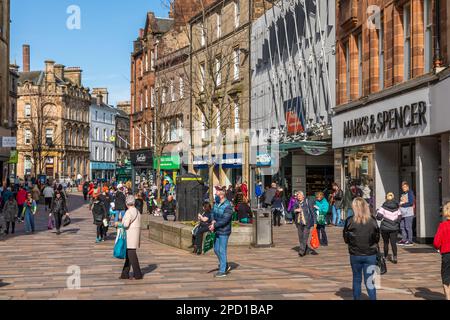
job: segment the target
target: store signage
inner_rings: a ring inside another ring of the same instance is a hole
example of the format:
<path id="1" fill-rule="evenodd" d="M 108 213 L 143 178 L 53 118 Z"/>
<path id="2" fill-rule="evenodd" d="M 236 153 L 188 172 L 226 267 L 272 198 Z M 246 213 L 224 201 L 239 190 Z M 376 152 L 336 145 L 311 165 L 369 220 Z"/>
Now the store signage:
<path id="1" fill-rule="evenodd" d="M 258 154 L 257 157 L 257 167 L 260 167 L 271 166 L 272 162 L 272 158 L 270 154 L 266 153 L 262 154 Z"/>
<path id="2" fill-rule="evenodd" d="M 160 169 L 163 170 L 179 170 L 180 168 L 181 159 L 180 156 L 176 155 L 177 156 L 172 156 L 168 155 L 170 156 L 162 156 L 160 162 Z M 158 164 L 158 158 L 155 158 L 154 161 L 153 165 L 155 169 L 157 168 Z"/>
<path id="3" fill-rule="evenodd" d="M 324 154 L 328 151 L 328 147 L 322 146 L 304 146 L 303 145 L 302 150 L 309 155 L 315 156 L 319 156 Z"/>
<path id="4" fill-rule="evenodd" d="M 427 104 L 423 101 L 412 103 L 412 104 L 403 106 L 374 114 L 354 119 L 344 122 L 343 130 L 344 138 L 345 139 L 356 137 L 368 136 L 370 134 L 380 134 L 390 130 L 397 130 L 410 127 L 421 126 L 427 123 Z"/>
<path id="5" fill-rule="evenodd" d="M 132 164 L 136 166 L 137 165 L 143 166 L 146 165 L 150 167 L 151 165 L 152 167 L 153 160 L 152 162 L 153 155 L 151 151 L 149 150 L 147 151 L 141 151 L 131 152 L 131 160 Z"/>
<path id="6" fill-rule="evenodd" d="M 91 169 L 94 170 L 116 170 L 116 164 L 114 163 L 109 163 L 95 162 L 91 162 Z"/>
<path id="7" fill-rule="evenodd" d="M 6 148 L 16 148 L 17 146 L 17 138 L 15 137 L 1 137 L 1 147 Z"/>
<path id="8" fill-rule="evenodd" d="M 10 153 L 10 158 L 8 163 L 11 164 L 18 164 L 18 151 L 16 150 L 11 150 Z"/>

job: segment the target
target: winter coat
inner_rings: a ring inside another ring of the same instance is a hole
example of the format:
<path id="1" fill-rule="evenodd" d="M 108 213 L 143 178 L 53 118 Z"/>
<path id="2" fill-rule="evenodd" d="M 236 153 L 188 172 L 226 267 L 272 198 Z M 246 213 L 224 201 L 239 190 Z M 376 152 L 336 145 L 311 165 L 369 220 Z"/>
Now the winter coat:
<path id="1" fill-rule="evenodd" d="M 141 214 L 143 213 L 144 201 L 141 199 L 136 199 L 135 202 L 135 206 L 139 213 Z"/>
<path id="2" fill-rule="evenodd" d="M 15 199 L 11 200 L 13 201 L 7 201 L 4 206 L 3 211 L 5 222 L 15 222 L 15 218 L 17 217 L 18 213 L 18 207 L 17 203 Z"/>
<path id="3" fill-rule="evenodd" d="M 264 199 L 264 203 L 267 205 L 271 205 L 272 203 L 272 201 L 277 191 L 277 188 L 270 188 L 265 192 Z"/>
<path id="4" fill-rule="evenodd" d="M 378 254 L 378 245 L 380 238 L 380 231 L 376 220 L 371 216 L 366 224 L 359 224 L 354 222 L 354 216 L 351 216 L 346 220 L 345 225 L 343 232 L 344 241 L 348 246 L 349 254 L 353 256 L 370 256 Z"/>
<path id="5" fill-rule="evenodd" d="M 252 211 L 249 205 L 245 203 L 241 203 L 237 208 L 238 218 L 240 220 L 244 219 L 249 218 L 252 212 Z"/>
<path id="6" fill-rule="evenodd" d="M 446 254 L 450 253 L 450 220 L 441 223 L 435 236 L 433 244 L 436 250 L 440 250 L 441 255 L 442 254 Z"/>
<path id="7" fill-rule="evenodd" d="M 294 211 L 300 208 L 302 209 L 305 220 L 306 226 L 309 230 L 310 229 L 316 224 L 317 224 L 317 217 L 315 213 L 314 214 L 313 202 L 307 199 L 306 199 L 302 202 L 297 201 L 297 202 L 294 206 Z M 295 212 L 295 222 L 297 226 L 302 225 L 303 225 L 302 220 L 301 222 L 300 214 L 299 212 Z"/>
<path id="8" fill-rule="evenodd" d="M 27 198 L 27 192 L 23 189 L 21 190 L 19 190 L 17 194 L 16 198 L 18 205 L 23 205 L 25 202 Z"/>
<path id="9" fill-rule="evenodd" d="M 27 200 L 23 205 L 23 206 L 22 216 L 26 216 L 25 215 L 28 210 L 32 215 L 34 215 L 36 214 L 37 206 L 35 201 L 34 200 L 30 203 L 29 204 Z"/>
<path id="10" fill-rule="evenodd" d="M 344 198 L 344 194 L 342 190 L 340 189 L 338 189 L 334 194 L 334 205 L 336 209 L 341 209 L 343 208 Z"/>
<path id="11" fill-rule="evenodd" d="M 67 213 L 68 211 L 66 203 L 66 200 L 61 196 L 60 200 L 55 197 L 53 199 L 51 205 L 50 212 L 56 214 L 58 213 L 63 215 Z"/>
<path id="12" fill-rule="evenodd" d="M 297 200 L 293 195 L 290 199 L 288 206 L 288 212 L 292 212 L 294 209 L 295 204 L 297 203 Z"/>
<path id="13" fill-rule="evenodd" d="M 224 202 L 215 204 L 212 213 L 212 220 L 217 222 L 214 227 L 217 235 L 230 235 L 232 231 L 232 218 L 233 210 L 231 205 L 229 201 L 225 200 Z"/>
<path id="14" fill-rule="evenodd" d="M 382 232 L 397 232 L 400 228 L 401 212 L 398 203 L 395 201 L 386 201 L 382 206 L 382 207 L 377 210 L 377 219 L 382 221 L 380 228 Z"/>
<path id="15" fill-rule="evenodd" d="M 123 226 L 126 230 L 127 234 L 126 233 L 127 239 L 127 249 L 138 249 L 140 246 L 141 222 L 141 216 L 138 211 L 135 207 L 130 207 L 126 212 L 122 222 Z"/>
<path id="16" fill-rule="evenodd" d="M 167 214 L 168 215 L 176 215 L 176 201 L 174 200 L 170 201 L 166 200 L 163 202 L 162 209 L 163 213 Z"/>
<path id="17" fill-rule="evenodd" d="M 104 219 L 107 218 L 107 213 L 103 204 L 101 201 L 98 200 L 94 202 L 92 208 L 92 212 L 95 226 L 96 225 L 100 225 L 102 224 Z"/>
<path id="18" fill-rule="evenodd" d="M 329 208 L 329 204 L 327 200 L 324 198 L 320 201 L 316 200 L 314 205 L 318 207 L 317 213 L 318 215 L 317 224 L 322 225 L 326 225 L 326 219 L 328 212 Z"/>
<path id="19" fill-rule="evenodd" d="M 32 196 L 33 200 L 38 201 L 40 200 L 41 193 L 39 189 L 39 187 L 38 189 L 36 185 L 35 189 L 34 187 L 32 191 Z"/>
<path id="20" fill-rule="evenodd" d="M 54 194 L 54 189 L 48 186 L 44 188 L 43 193 L 44 197 L 47 198 L 53 198 Z"/>
<path id="21" fill-rule="evenodd" d="M 115 201 L 114 199 L 115 205 L 115 210 L 119 211 L 123 211 L 127 210 L 126 202 L 126 198 L 123 192 L 119 191 L 118 191 L 115 196 Z"/>
<path id="22" fill-rule="evenodd" d="M 276 209 L 283 210 L 283 201 L 281 196 L 279 197 L 274 197 L 272 200 L 272 204 L 271 202 L 272 208 L 272 209 Z"/>

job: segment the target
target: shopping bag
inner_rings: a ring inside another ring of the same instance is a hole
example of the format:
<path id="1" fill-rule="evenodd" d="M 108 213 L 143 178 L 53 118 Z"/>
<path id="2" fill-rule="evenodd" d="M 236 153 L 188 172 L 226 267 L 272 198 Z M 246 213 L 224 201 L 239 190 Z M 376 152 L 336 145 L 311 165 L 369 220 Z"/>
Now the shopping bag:
<path id="1" fill-rule="evenodd" d="M 49 215 L 48 222 L 48 230 L 53 230 L 54 226 L 54 222 L 52 217 L 53 216 Z"/>
<path id="2" fill-rule="evenodd" d="M 206 236 L 203 247 L 203 253 L 205 254 L 214 248 L 214 245 L 216 237 L 216 233 L 214 232 L 209 232 Z"/>
<path id="3" fill-rule="evenodd" d="M 65 227 L 69 225 L 70 225 L 71 221 L 70 217 L 67 215 L 65 215 L 63 221 L 63 226 Z"/>
<path id="4" fill-rule="evenodd" d="M 313 228 L 311 235 L 311 239 L 310 244 L 311 249 L 315 250 L 319 248 L 320 246 L 320 242 L 318 233 L 317 228 Z"/>
<path id="5" fill-rule="evenodd" d="M 126 236 L 126 232 L 124 228 L 120 227 L 117 232 L 113 254 L 114 257 L 118 259 L 122 259 L 122 260 L 126 258 L 127 245 Z"/>

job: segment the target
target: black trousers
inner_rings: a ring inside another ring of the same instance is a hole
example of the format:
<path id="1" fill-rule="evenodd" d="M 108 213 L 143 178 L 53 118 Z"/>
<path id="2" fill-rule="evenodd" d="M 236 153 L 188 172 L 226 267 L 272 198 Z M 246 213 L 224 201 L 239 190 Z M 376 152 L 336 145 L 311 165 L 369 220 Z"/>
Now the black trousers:
<path id="1" fill-rule="evenodd" d="M 128 280 L 131 267 L 132 267 L 134 275 L 134 278 L 138 279 L 142 279 L 143 277 L 142 272 L 139 265 L 139 261 L 136 253 L 136 249 L 127 249 L 126 256 L 125 264 L 123 268 L 122 275 L 121 277 Z"/>
<path id="2" fill-rule="evenodd" d="M 196 234 L 195 236 L 194 234 L 194 245 L 196 246 L 197 250 L 202 250 L 203 237 L 204 233 L 209 231 L 209 226 L 207 225 L 200 225 Z"/>
<path id="3" fill-rule="evenodd" d="M 62 215 L 63 217 L 62 213 L 54 213 L 55 226 L 57 231 L 59 231 L 61 227 L 62 223 Z"/>
<path id="4" fill-rule="evenodd" d="M 173 216 L 174 218 L 173 222 L 174 221 L 175 222 L 177 218 L 176 219 L 176 214 L 174 213 L 163 213 L 163 218 L 165 221 L 169 221 L 168 218 L 168 216 Z"/>
<path id="5" fill-rule="evenodd" d="M 105 236 L 105 228 L 103 224 L 99 224 L 101 225 L 97 225 L 97 238 L 102 238 L 102 240 Z"/>
<path id="6" fill-rule="evenodd" d="M 14 234 L 15 232 L 15 223 L 14 221 L 12 222 L 6 222 L 6 233 L 9 234 L 9 229 L 11 223 L 12 230 L 11 230 L 12 232 L 10 233 Z"/>
<path id="7" fill-rule="evenodd" d="M 383 239 L 384 245 L 384 253 L 385 257 L 387 257 L 389 252 L 389 243 L 390 243 L 392 248 L 393 256 L 397 256 L 397 243 L 398 231 L 394 231 L 390 232 L 382 231 L 381 234 Z"/>
<path id="8" fill-rule="evenodd" d="M 282 214 L 281 210 L 277 209 L 274 209 L 273 212 L 273 225 L 276 226 L 280 226 L 281 224 L 281 218 Z"/>
<path id="9" fill-rule="evenodd" d="M 319 240 L 321 245 L 328 245 L 328 240 L 326 232 L 326 226 L 324 225 L 319 225 L 318 223 L 317 228 L 318 233 L 319 237 Z"/>

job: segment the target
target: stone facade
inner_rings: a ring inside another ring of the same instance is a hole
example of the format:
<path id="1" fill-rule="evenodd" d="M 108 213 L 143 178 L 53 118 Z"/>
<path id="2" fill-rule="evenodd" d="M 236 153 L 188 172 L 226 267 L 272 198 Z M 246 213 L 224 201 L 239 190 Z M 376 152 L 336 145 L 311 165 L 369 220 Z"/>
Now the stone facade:
<path id="1" fill-rule="evenodd" d="M 45 61 L 46 69 L 42 71 L 20 72 L 17 108 L 17 147 L 19 154 L 19 162 L 17 166 L 17 175 L 21 177 L 28 176 L 46 175 L 50 179 L 75 178 L 79 173 L 85 178 L 89 178 L 89 107 L 92 100 L 88 89 L 82 86 L 81 69 L 77 67 L 67 68 L 52 61 Z"/>
<path id="2" fill-rule="evenodd" d="M 131 106 L 131 102 L 121 102 L 117 104 L 116 123 L 116 143 L 115 147 L 116 151 L 116 161 L 118 165 L 124 165 L 126 160 L 130 160 L 130 119 L 129 115 Z"/>

